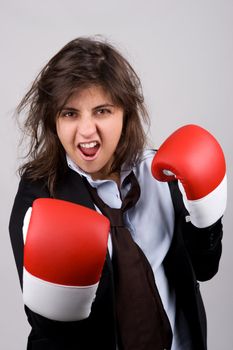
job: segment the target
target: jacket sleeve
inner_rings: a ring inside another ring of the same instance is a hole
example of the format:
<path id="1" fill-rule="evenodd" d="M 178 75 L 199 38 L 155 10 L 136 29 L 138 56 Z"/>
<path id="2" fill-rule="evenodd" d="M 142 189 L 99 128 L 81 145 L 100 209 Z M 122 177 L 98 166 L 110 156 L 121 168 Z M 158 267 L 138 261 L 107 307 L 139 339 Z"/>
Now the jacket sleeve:
<path id="1" fill-rule="evenodd" d="M 186 219 L 189 215 L 183 203 L 182 196 L 177 185 L 177 181 L 172 181 L 169 185 L 172 197 L 175 213 L 176 220 L 179 224 L 181 230 L 184 243 L 191 261 L 192 266 L 196 276 L 196 279 L 200 281 L 205 281 L 210 279 L 217 273 L 222 252 L 222 241 L 223 233 L 222 218 L 212 225 L 206 228 L 196 228 L 191 222 L 187 222 Z"/>
<path id="2" fill-rule="evenodd" d="M 187 229 L 184 229 L 184 241 L 186 245 L 196 276 L 199 281 L 203 281 L 211 279 L 217 272 L 219 267 L 219 262 L 221 257 L 222 251 L 222 244 L 221 242 L 223 233 L 222 226 L 222 221 L 220 218 L 217 222 L 209 227 L 203 229 L 199 229 L 194 226 L 190 223 L 186 223 Z"/>
<path id="3" fill-rule="evenodd" d="M 23 236 L 22 231 L 24 218 L 27 211 L 29 207 L 31 207 L 34 200 L 39 197 L 49 197 L 49 193 L 42 181 L 31 182 L 23 178 L 22 178 L 19 184 L 18 190 L 16 195 L 11 213 L 9 224 L 9 230 L 11 243 L 16 264 L 20 282 L 21 288 L 22 288 L 23 262 L 23 253 L 24 247 Z"/>
<path id="4" fill-rule="evenodd" d="M 20 182 L 13 206 L 10 218 L 9 226 L 9 230 L 12 248 L 16 264 L 20 282 L 21 288 L 22 290 L 23 286 L 23 258 L 24 246 L 22 228 L 25 215 L 29 207 L 31 207 L 34 200 L 39 197 L 49 197 L 49 192 L 41 181 L 31 182 L 23 178 L 22 178 Z M 54 329 L 54 322 L 43 317 L 35 313 L 25 306 L 25 310 L 28 318 L 29 323 L 31 324 L 33 331 L 33 337 L 35 337 L 35 333 L 38 334 L 45 334 L 50 329 Z"/>

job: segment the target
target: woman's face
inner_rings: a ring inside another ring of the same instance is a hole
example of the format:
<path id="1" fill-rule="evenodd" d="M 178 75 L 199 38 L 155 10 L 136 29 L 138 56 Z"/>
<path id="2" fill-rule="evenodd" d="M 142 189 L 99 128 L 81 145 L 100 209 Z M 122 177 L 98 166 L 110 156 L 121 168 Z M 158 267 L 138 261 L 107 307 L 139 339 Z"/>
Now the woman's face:
<path id="1" fill-rule="evenodd" d="M 103 179 L 109 176 L 109 170 L 114 158 L 114 154 L 121 136 L 123 124 L 123 109 L 113 103 L 109 95 L 99 86 L 92 86 L 73 94 L 68 100 L 58 116 L 56 123 L 57 133 L 60 141 L 69 157 L 84 171 L 91 174 L 93 179 Z"/>

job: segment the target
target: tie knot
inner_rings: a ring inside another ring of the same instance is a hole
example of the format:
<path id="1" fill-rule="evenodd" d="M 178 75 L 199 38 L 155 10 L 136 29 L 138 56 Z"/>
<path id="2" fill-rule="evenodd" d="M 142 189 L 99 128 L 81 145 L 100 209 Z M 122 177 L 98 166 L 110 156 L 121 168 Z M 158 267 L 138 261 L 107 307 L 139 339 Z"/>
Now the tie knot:
<path id="1" fill-rule="evenodd" d="M 111 227 L 124 227 L 123 212 L 123 210 L 121 209 L 111 208 L 107 206 L 106 205 L 103 209 L 103 213 L 109 218 L 111 225 Z"/>
<path id="2" fill-rule="evenodd" d="M 109 218 L 112 227 L 124 227 L 124 225 L 123 212 L 124 212 L 132 208 L 137 202 L 140 196 L 140 187 L 137 180 L 135 175 L 134 174 L 132 170 L 131 172 L 125 179 L 123 183 L 124 184 L 128 183 L 132 184 L 122 203 L 122 205 L 120 209 L 112 208 L 107 205 L 99 196 L 97 192 L 97 189 L 92 187 L 86 179 L 84 180 L 91 196 L 94 202 L 97 206 L 102 212 L 103 214 Z"/>

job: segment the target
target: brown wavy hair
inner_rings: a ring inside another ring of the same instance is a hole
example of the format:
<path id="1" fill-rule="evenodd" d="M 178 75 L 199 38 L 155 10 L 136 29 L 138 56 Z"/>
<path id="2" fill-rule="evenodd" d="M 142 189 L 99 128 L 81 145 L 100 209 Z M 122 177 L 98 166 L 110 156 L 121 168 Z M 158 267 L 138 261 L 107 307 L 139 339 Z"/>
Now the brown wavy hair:
<path id="1" fill-rule="evenodd" d="M 19 173 L 33 180 L 46 179 L 50 192 L 54 193 L 54 188 L 59 174 L 67 168 L 64 150 L 56 133 L 56 118 L 67 100 L 75 91 L 94 85 L 100 86 L 109 93 L 114 103 L 123 108 L 124 114 L 124 120 L 122 134 L 116 151 L 110 173 L 119 171 L 123 163 L 129 166 L 134 166 L 141 154 L 146 142 L 146 134 L 143 127 L 149 124 L 149 118 L 144 103 L 140 79 L 126 59 L 122 56 L 118 50 L 105 40 L 96 37 L 92 38 L 81 37 L 73 40 L 63 47 L 46 65 L 37 76 L 31 87 L 18 106 L 17 110 L 18 114 L 26 111 L 26 119 L 23 126 L 24 134 L 30 137 L 29 148 L 27 155 L 27 161 L 19 168 Z"/>

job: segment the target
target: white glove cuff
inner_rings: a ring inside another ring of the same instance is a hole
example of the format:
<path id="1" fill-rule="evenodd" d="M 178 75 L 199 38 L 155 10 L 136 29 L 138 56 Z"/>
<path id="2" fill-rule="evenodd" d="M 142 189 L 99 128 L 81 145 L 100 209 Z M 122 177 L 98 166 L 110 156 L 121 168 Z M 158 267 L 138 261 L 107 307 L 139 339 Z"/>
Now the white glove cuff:
<path id="1" fill-rule="evenodd" d="M 91 307 L 95 297 L 98 283 L 88 286 L 78 286 L 61 285 L 45 281 L 32 275 L 24 268 L 23 277 L 23 299 L 25 304 L 33 311 L 47 318 L 58 321 L 75 321 L 84 319 L 88 317 L 91 311 Z"/>
<path id="2" fill-rule="evenodd" d="M 204 197 L 200 199 L 196 200 L 188 200 L 185 192 L 183 186 L 179 180 L 178 184 L 183 197 L 184 204 L 190 215 L 190 220 L 194 226 L 200 228 L 204 228 L 209 226 L 215 223 L 219 219 L 220 219 L 224 212 L 226 208 L 227 198 L 227 177 L 226 174 L 221 183 L 210 193 Z"/>

